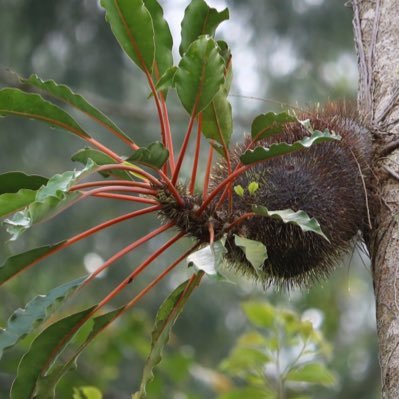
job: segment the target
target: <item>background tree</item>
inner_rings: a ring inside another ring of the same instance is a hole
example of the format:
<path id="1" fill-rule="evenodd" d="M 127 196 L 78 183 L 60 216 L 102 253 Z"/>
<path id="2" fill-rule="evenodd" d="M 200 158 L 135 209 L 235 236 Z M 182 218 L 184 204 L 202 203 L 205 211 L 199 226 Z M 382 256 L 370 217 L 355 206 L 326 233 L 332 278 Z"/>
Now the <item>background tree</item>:
<path id="1" fill-rule="evenodd" d="M 399 87 L 398 82 L 399 56 L 399 37 L 395 21 L 399 11 L 399 2 L 379 1 L 374 2 L 353 0 L 354 28 L 359 62 L 360 82 L 358 97 L 359 108 L 375 135 L 376 149 L 376 172 L 379 183 L 378 194 L 380 201 L 379 213 L 375 223 L 371 246 L 372 250 L 374 285 L 377 307 L 377 325 L 379 340 L 381 373 L 382 379 L 382 398 L 396 398 L 399 394 L 399 351 L 397 290 L 399 249 L 398 236 L 398 211 L 399 201 L 398 190 L 399 138 Z"/>

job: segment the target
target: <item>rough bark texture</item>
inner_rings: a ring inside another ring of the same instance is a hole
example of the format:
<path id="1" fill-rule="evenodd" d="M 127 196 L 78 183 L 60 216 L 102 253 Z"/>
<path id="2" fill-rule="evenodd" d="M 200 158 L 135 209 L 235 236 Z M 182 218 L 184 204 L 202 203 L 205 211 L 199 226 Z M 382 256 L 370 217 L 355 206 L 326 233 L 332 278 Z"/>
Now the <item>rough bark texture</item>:
<path id="1" fill-rule="evenodd" d="M 355 42 L 357 47 L 360 77 L 358 99 L 359 112 L 363 115 L 375 137 L 375 160 L 374 171 L 378 180 L 377 194 L 379 198 L 378 211 L 375 218 L 370 245 L 370 252 L 372 256 L 374 285 L 376 301 L 377 327 L 379 342 L 382 389 L 382 399 L 399 399 L 399 393 L 399 148 L 399 0 L 353 0 Z"/>

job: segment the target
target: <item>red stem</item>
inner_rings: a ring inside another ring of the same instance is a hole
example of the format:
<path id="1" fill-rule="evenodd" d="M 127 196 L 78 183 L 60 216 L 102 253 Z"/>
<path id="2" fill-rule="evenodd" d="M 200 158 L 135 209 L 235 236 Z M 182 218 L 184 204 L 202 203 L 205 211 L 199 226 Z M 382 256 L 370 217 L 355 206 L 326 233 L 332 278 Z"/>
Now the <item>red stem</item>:
<path id="1" fill-rule="evenodd" d="M 245 220 L 252 217 L 257 216 L 261 216 L 259 215 L 258 215 L 253 212 L 249 212 L 242 215 L 227 226 L 225 230 L 227 231 L 230 230 L 235 226 L 241 223 Z"/>
<path id="2" fill-rule="evenodd" d="M 180 206 L 184 206 L 184 201 L 180 194 L 177 190 L 175 186 L 171 180 L 160 170 L 158 170 L 158 172 L 172 194 Z"/>
<path id="3" fill-rule="evenodd" d="M 92 144 L 100 150 L 109 156 L 116 161 L 121 163 L 122 161 L 123 163 L 123 159 L 111 150 L 99 142 L 95 139 L 91 137 L 86 138 L 84 137 L 85 140 Z"/>
<path id="4" fill-rule="evenodd" d="M 171 133 L 169 118 L 168 111 L 164 97 L 162 93 L 160 93 L 161 103 L 163 113 L 164 117 L 165 131 L 165 138 L 167 142 L 167 148 L 169 151 L 169 159 L 168 159 L 171 172 L 172 175 L 174 173 L 175 167 L 174 150 L 173 145 L 173 141 Z"/>
<path id="5" fill-rule="evenodd" d="M 131 273 L 115 288 L 104 298 L 99 303 L 96 307 L 96 310 L 100 309 L 117 295 L 129 284 L 154 260 L 164 252 L 185 234 L 181 232 L 169 240 L 150 256 L 143 262 Z"/>
<path id="6" fill-rule="evenodd" d="M 196 116 L 195 111 L 197 107 L 195 105 L 194 108 L 190 118 L 188 126 L 179 155 L 175 170 L 174 171 L 172 179 L 172 183 L 175 184 L 177 180 L 187 148 L 190 136 L 192 131 Z"/>
<path id="7" fill-rule="evenodd" d="M 99 186 L 103 186 L 120 185 L 126 186 L 137 187 L 145 189 L 151 189 L 151 185 L 144 183 L 134 181 L 118 180 L 102 180 L 100 181 L 96 181 L 78 184 L 75 185 L 70 188 L 70 191 L 80 190 L 81 189 Z M 156 190 L 152 190 L 153 193 L 156 194 Z"/>
<path id="8" fill-rule="evenodd" d="M 197 136 L 193 165 L 189 190 L 190 194 L 193 194 L 194 192 L 196 180 L 200 151 L 201 140 L 202 122 L 202 113 L 200 113 L 198 117 Z"/>
<path id="9" fill-rule="evenodd" d="M 203 202 L 201 206 L 197 212 L 200 215 L 203 211 L 210 203 L 222 189 L 224 189 L 229 183 L 235 179 L 240 175 L 249 169 L 252 165 L 245 165 L 236 170 L 231 174 L 216 187 L 214 189 L 209 195 Z"/>
<path id="10" fill-rule="evenodd" d="M 81 286 L 79 289 L 84 287 L 86 285 L 100 273 L 107 268 L 113 263 L 119 259 L 154 237 L 171 228 L 175 224 L 171 222 L 158 228 L 154 230 L 150 233 L 132 243 L 116 253 L 99 267 L 99 268 L 90 275 Z"/>
<path id="11" fill-rule="evenodd" d="M 138 203 L 150 204 L 155 205 L 159 204 L 159 202 L 153 199 L 146 198 L 127 195 L 111 193 L 106 193 L 102 192 L 100 193 L 92 194 L 92 196 L 96 197 L 112 199 L 117 200 L 130 201 Z"/>
<path id="12" fill-rule="evenodd" d="M 207 164 L 206 172 L 204 180 L 203 197 L 204 200 L 207 197 L 208 193 L 209 184 L 211 171 L 212 167 L 213 153 L 214 149 L 212 145 L 211 145 L 209 149 Z"/>
<path id="13" fill-rule="evenodd" d="M 107 164 L 109 165 L 105 165 L 99 166 L 95 171 L 99 172 L 107 170 L 126 170 L 143 177 L 147 180 L 151 182 L 153 184 L 157 186 L 162 186 L 162 185 L 158 179 L 157 179 L 149 173 L 141 169 L 135 167 L 122 164 Z"/>

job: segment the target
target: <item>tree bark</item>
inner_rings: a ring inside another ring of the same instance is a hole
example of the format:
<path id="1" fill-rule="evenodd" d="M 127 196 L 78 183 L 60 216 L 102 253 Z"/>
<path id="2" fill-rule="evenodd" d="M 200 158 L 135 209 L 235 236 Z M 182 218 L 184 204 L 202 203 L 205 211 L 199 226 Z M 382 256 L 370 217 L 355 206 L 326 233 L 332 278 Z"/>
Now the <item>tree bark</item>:
<path id="1" fill-rule="evenodd" d="M 373 223 L 373 228 L 369 248 L 372 259 L 374 286 L 376 301 L 377 327 L 379 343 L 379 356 L 381 371 L 382 399 L 399 399 L 399 219 L 399 45 L 399 0 L 352 0 L 354 15 L 353 22 L 359 65 L 359 79 L 358 108 L 374 136 L 374 145 L 375 153 L 373 169 L 376 177 L 377 210 Z"/>

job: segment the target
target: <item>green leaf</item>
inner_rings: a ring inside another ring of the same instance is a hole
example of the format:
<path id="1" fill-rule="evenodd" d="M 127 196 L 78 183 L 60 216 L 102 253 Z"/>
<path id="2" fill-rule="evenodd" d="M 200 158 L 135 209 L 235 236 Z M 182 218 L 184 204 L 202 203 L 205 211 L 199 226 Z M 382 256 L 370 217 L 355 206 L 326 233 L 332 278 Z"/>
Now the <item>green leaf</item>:
<path id="1" fill-rule="evenodd" d="M 253 240 L 238 236 L 239 235 L 234 235 L 234 240 L 236 245 L 243 250 L 246 258 L 254 268 L 256 273 L 262 273 L 262 269 L 264 262 L 268 257 L 266 248 L 264 244 L 258 241 Z"/>
<path id="2" fill-rule="evenodd" d="M 259 188 L 259 183 L 252 181 L 254 182 L 251 182 L 248 186 L 248 191 L 251 196 L 253 196 Z"/>
<path id="3" fill-rule="evenodd" d="M 43 99 L 40 95 L 32 93 L 26 93 L 18 89 L 8 88 L 0 90 L 0 115 L 7 116 L 20 116 L 33 119 L 36 119 L 57 127 L 62 128 L 82 138 L 86 139 L 90 137 L 77 123 L 70 115 L 57 106 Z"/>
<path id="4" fill-rule="evenodd" d="M 207 107 L 211 102 L 219 90 L 224 81 L 224 61 L 219 52 L 217 44 L 213 39 L 208 36 L 202 36 L 191 44 L 181 60 L 175 75 L 174 81 L 178 95 L 185 109 L 191 114 L 197 114 Z"/>
<path id="5" fill-rule="evenodd" d="M 156 85 L 156 90 L 162 92 L 163 92 L 164 96 L 166 96 L 168 88 L 174 87 L 174 77 L 176 73 L 177 69 L 177 66 L 172 66 L 164 72 L 164 73 L 158 81 Z"/>
<path id="6" fill-rule="evenodd" d="M 147 147 L 142 147 L 135 151 L 133 153 L 126 161 L 128 162 L 135 163 L 135 162 L 144 164 L 148 166 L 152 166 L 160 169 L 164 164 L 167 160 L 169 156 L 169 151 L 164 147 L 162 143 L 158 142 L 150 143 Z"/>
<path id="7" fill-rule="evenodd" d="M 53 80 L 44 81 L 34 74 L 27 79 L 20 79 L 23 83 L 31 85 L 60 100 L 79 110 L 98 123 L 111 131 L 118 136 L 128 140 L 128 141 L 133 142 L 133 140 L 124 133 L 116 124 L 79 94 L 75 93 L 67 86 L 62 84 L 58 84 Z"/>
<path id="8" fill-rule="evenodd" d="M 231 375 L 235 375 L 239 376 L 243 374 L 250 374 L 253 372 L 260 372 L 264 369 L 266 364 L 271 360 L 269 355 L 265 353 L 265 349 L 256 348 L 248 346 L 247 347 L 241 346 L 240 347 L 236 346 L 230 354 L 227 359 L 224 359 L 220 366 L 222 370 L 226 371 Z"/>
<path id="9" fill-rule="evenodd" d="M 173 64 L 172 48 L 173 44 L 173 39 L 168 24 L 164 18 L 162 8 L 156 0 L 144 0 L 144 4 L 151 16 L 155 35 L 155 61 L 157 73 L 154 72 L 156 80 L 166 72 Z"/>
<path id="10" fill-rule="evenodd" d="M 275 393 L 266 389 L 266 387 L 247 387 L 243 388 L 240 388 L 223 394 L 217 397 L 219 399 L 272 399 L 276 399 Z"/>
<path id="11" fill-rule="evenodd" d="M 15 212 L 22 208 L 26 207 L 35 200 L 36 195 L 36 191 L 27 189 L 22 189 L 15 193 L 4 194 L 0 195 L 0 217 L 2 217 Z"/>
<path id="12" fill-rule="evenodd" d="M 295 224 L 300 227 L 302 231 L 306 232 L 308 231 L 313 232 L 321 236 L 328 241 L 330 240 L 327 237 L 323 232 L 319 223 L 314 217 L 310 218 L 308 214 L 301 210 L 295 212 L 291 209 L 279 210 L 273 211 L 269 211 L 266 207 L 258 205 L 253 205 L 252 210 L 257 214 L 282 220 L 285 223 L 291 223 Z"/>
<path id="13" fill-rule="evenodd" d="M 12 193 L 16 193 L 22 189 L 36 190 L 47 183 L 48 179 L 44 177 L 36 175 L 27 175 L 21 172 L 8 172 L 0 175 L 0 194 Z"/>
<path id="14" fill-rule="evenodd" d="M 7 227 L 7 231 L 12 235 L 11 240 L 15 240 L 25 231 L 35 224 L 47 220 L 62 211 L 76 201 L 82 194 L 78 191 L 68 191 L 78 180 L 83 178 L 92 173 L 97 166 L 91 159 L 82 171 L 69 171 L 62 174 L 58 174 L 49 179 L 46 185 L 41 187 L 36 193 L 35 200 L 25 209 L 16 213 L 10 218 L 5 220 L 4 223 Z"/>
<path id="15" fill-rule="evenodd" d="M 122 307 L 94 318 L 88 322 L 92 324 L 91 330 L 78 349 L 65 363 L 54 366 L 48 375 L 43 375 L 39 377 L 36 384 L 37 386 L 37 399 L 47 399 L 54 398 L 56 386 L 62 377 L 69 371 L 77 367 L 77 361 L 79 356 L 83 351 L 96 337 L 104 329 L 122 313 L 125 307 Z"/>
<path id="16" fill-rule="evenodd" d="M 82 311 L 68 316 L 56 322 L 45 329 L 32 343 L 28 351 L 22 358 L 19 364 L 16 378 L 12 384 L 10 399 L 33 399 L 37 388 L 37 381 L 52 365 L 56 357 L 65 347 L 73 337 L 71 331 L 77 324 L 82 323 L 85 319 L 92 311 L 94 307 Z"/>
<path id="17" fill-rule="evenodd" d="M 139 391 L 134 394 L 132 398 L 137 399 L 143 398 L 146 394 L 146 386 L 153 378 L 153 368 L 161 361 L 163 349 L 168 342 L 171 329 L 176 321 L 189 297 L 194 289 L 199 283 L 203 273 L 198 273 L 193 280 L 188 280 L 175 289 L 162 304 L 159 309 L 156 318 L 152 336 L 151 350 L 145 365 Z"/>
<path id="18" fill-rule="evenodd" d="M 340 136 L 332 134 L 327 130 L 323 132 L 319 131 L 315 131 L 311 136 L 307 136 L 302 139 L 295 142 L 291 144 L 284 143 L 276 143 L 269 146 L 271 147 L 257 147 L 252 150 L 248 150 L 242 155 L 241 155 L 240 159 L 243 164 L 249 164 L 266 160 L 274 157 L 283 155 L 301 150 L 308 148 L 312 145 L 317 143 L 329 141 L 340 140 Z"/>
<path id="19" fill-rule="evenodd" d="M 98 388 L 89 386 L 85 387 L 74 388 L 73 399 L 102 399 L 103 397 L 101 392 Z"/>
<path id="20" fill-rule="evenodd" d="M 267 303 L 261 302 L 248 301 L 242 304 L 242 307 L 247 317 L 252 324 L 257 327 L 264 328 L 268 330 L 272 327 L 275 321 L 276 315 L 276 309 L 271 305 Z"/>
<path id="21" fill-rule="evenodd" d="M 219 24 L 229 18 L 229 12 L 227 8 L 220 12 L 215 9 L 208 6 L 204 0 L 193 0 L 186 9 L 181 26 L 181 43 L 179 49 L 180 55 L 182 55 L 186 52 L 190 45 L 202 35 L 208 35 L 213 37 Z"/>
<path id="22" fill-rule="evenodd" d="M 242 198 L 243 197 L 244 197 L 245 192 L 242 186 L 241 185 L 237 185 L 233 187 L 234 191 L 238 196 Z"/>
<path id="23" fill-rule="evenodd" d="M 154 30 L 151 14 L 145 6 L 143 0 L 101 0 L 101 5 L 106 11 L 106 20 L 110 25 L 114 35 L 119 43 L 121 47 L 132 60 L 137 65 L 144 71 L 152 72 L 152 70 L 155 53 Z"/>
<path id="24" fill-rule="evenodd" d="M 295 122 L 298 120 L 294 117 L 285 112 L 277 114 L 273 112 L 269 112 L 258 116 L 254 119 L 251 129 L 251 137 L 257 141 L 262 139 L 268 137 L 275 135 L 281 132 L 285 124 L 291 122 Z"/>
<path id="25" fill-rule="evenodd" d="M 112 158 L 106 154 L 101 151 L 87 147 L 78 151 L 72 155 L 71 160 L 79 162 L 86 165 L 90 158 L 97 165 L 103 165 L 116 164 L 117 162 Z M 131 180 L 131 175 L 127 172 L 120 170 L 115 169 L 111 171 L 103 171 L 99 173 L 105 177 L 112 175 L 128 180 Z"/>
<path id="26" fill-rule="evenodd" d="M 7 259 L 0 267 L 0 285 L 1 285 L 17 274 L 21 272 L 25 269 L 33 265 L 39 261 L 57 250 L 66 241 L 63 241 L 56 244 L 50 245 L 45 246 L 33 249 L 13 256 Z"/>
<path id="27" fill-rule="evenodd" d="M 41 295 L 37 296 L 29 302 L 24 309 L 18 309 L 12 314 L 8 320 L 6 329 L 0 329 L 0 359 L 4 350 L 13 346 L 21 339 L 38 327 L 42 323 L 56 310 L 59 305 L 63 302 L 79 287 L 86 277 L 81 277 L 83 278 L 76 279 L 53 289 L 46 295 Z"/>
<path id="28" fill-rule="evenodd" d="M 334 386 L 336 383 L 336 379 L 333 373 L 328 370 L 324 364 L 320 363 L 310 363 L 296 368 L 288 372 L 286 378 L 287 380 L 292 381 L 304 382 L 314 384 L 320 384 L 326 386 Z"/>

